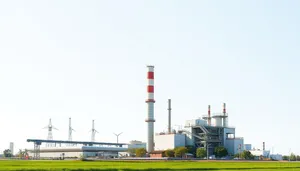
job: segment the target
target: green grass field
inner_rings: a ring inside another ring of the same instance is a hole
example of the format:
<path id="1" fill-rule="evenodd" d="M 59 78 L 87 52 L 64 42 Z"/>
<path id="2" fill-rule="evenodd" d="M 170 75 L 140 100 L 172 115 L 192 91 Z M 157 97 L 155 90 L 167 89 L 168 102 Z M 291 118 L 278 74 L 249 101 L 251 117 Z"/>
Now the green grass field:
<path id="1" fill-rule="evenodd" d="M 281 171 L 300 171 L 300 163 L 296 162 L 231 162 L 217 162 L 195 161 L 16 161 L 4 160 L 0 162 L 0 170 L 47 170 L 58 171 L 62 170 L 67 171 L 77 171 L 90 170 L 94 171 L 99 170 L 108 170 L 113 171 L 122 170 L 126 171 L 133 170 L 165 170 L 163 171 L 172 170 L 203 170 L 234 171 L 239 170 L 266 171 L 270 171 L 274 170 Z"/>

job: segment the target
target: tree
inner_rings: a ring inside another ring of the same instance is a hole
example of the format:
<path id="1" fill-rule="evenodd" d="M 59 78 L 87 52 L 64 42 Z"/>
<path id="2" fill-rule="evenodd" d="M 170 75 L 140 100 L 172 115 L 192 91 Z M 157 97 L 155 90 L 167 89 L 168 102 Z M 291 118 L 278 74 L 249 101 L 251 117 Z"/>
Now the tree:
<path id="1" fill-rule="evenodd" d="M 136 148 L 129 148 L 128 150 L 129 156 L 135 156 Z"/>
<path id="2" fill-rule="evenodd" d="M 174 149 L 175 155 L 175 157 L 183 157 L 186 152 L 187 154 L 188 149 L 185 147 L 178 147 Z"/>
<path id="3" fill-rule="evenodd" d="M 221 146 L 220 147 L 216 147 L 214 150 L 214 152 L 215 156 L 219 158 L 224 157 L 228 155 L 228 152 L 226 148 Z"/>
<path id="4" fill-rule="evenodd" d="M 145 156 L 147 152 L 145 148 L 139 148 L 135 150 L 136 157 L 144 157 Z"/>
<path id="5" fill-rule="evenodd" d="M 197 148 L 194 146 L 186 146 L 187 148 L 187 153 L 190 153 L 194 155 L 192 156 L 196 156 L 196 152 Z"/>
<path id="6" fill-rule="evenodd" d="M 300 156 L 298 154 L 296 157 L 297 161 L 300 161 Z"/>
<path id="7" fill-rule="evenodd" d="M 290 157 L 290 161 L 296 161 L 296 155 L 293 153 L 291 153 Z"/>
<path id="8" fill-rule="evenodd" d="M 289 156 L 285 156 L 287 155 L 283 156 L 283 158 L 281 159 L 285 160 L 289 160 Z"/>
<path id="9" fill-rule="evenodd" d="M 4 150 L 3 153 L 4 157 L 12 157 L 12 154 L 10 150 L 8 149 Z"/>
<path id="10" fill-rule="evenodd" d="M 169 149 L 164 152 L 166 157 L 174 157 L 174 150 Z"/>
<path id="11" fill-rule="evenodd" d="M 246 150 L 242 152 L 240 156 L 241 156 L 242 159 L 249 160 L 253 160 L 254 158 L 254 157 L 251 153 L 250 151 L 246 151 Z"/>
<path id="12" fill-rule="evenodd" d="M 205 158 L 207 155 L 207 150 L 204 148 L 197 148 L 196 155 L 198 158 Z"/>
<path id="13" fill-rule="evenodd" d="M 28 156 L 28 150 L 27 149 L 23 150 L 19 149 L 19 151 L 17 155 L 18 157 L 22 158 Z"/>

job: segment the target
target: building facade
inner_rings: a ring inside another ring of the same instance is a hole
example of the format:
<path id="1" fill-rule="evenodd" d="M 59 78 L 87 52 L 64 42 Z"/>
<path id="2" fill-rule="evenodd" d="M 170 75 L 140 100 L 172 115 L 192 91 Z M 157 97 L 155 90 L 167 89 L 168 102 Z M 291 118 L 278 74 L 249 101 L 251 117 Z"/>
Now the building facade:
<path id="1" fill-rule="evenodd" d="M 186 135 L 184 134 L 174 133 L 176 134 L 170 133 L 172 134 L 156 134 L 155 137 L 155 150 L 158 151 L 170 149 L 175 149 L 173 148 L 179 147 L 186 146 Z"/>

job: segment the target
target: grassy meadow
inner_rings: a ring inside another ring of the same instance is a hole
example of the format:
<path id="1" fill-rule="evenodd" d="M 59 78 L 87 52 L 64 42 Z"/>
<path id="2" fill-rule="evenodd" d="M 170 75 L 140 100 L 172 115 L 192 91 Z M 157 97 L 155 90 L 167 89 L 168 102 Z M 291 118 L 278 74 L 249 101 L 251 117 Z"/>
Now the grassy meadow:
<path id="1" fill-rule="evenodd" d="M 196 161 L 28 161 L 4 160 L 0 162 L 0 170 L 40 170 L 63 171 L 77 171 L 90 170 L 94 171 L 99 170 L 121 171 L 122 170 L 127 171 L 132 170 L 161 170 L 165 171 L 172 170 L 203 170 L 234 171 L 239 170 L 266 171 L 270 171 L 274 170 L 281 171 L 300 171 L 300 163 L 296 162 L 234 162 L 230 162 Z"/>

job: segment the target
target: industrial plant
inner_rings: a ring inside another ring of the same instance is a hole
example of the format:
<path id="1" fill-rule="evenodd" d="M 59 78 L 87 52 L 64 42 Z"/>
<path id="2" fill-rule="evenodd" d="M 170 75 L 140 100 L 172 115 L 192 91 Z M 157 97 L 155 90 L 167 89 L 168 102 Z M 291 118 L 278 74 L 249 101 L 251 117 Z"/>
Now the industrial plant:
<path id="1" fill-rule="evenodd" d="M 128 143 L 123 143 L 95 142 L 95 138 L 97 131 L 95 128 L 95 121 L 92 119 L 91 140 L 89 141 L 72 141 L 72 133 L 74 130 L 71 125 L 71 118 L 69 118 L 69 132 L 67 141 L 57 140 L 53 140 L 52 130 L 56 129 L 52 124 L 51 118 L 47 127 L 45 127 L 48 131 L 48 137 L 46 140 L 38 139 L 28 139 L 27 142 L 33 143 L 33 148 L 29 150 L 29 156 L 35 159 L 44 158 L 50 158 L 67 157 L 71 158 L 88 157 L 122 157 L 129 156 L 125 153 L 130 149 L 141 148 L 145 148 L 149 157 L 156 152 L 181 147 L 191 146 L 197 148 L 203 148 L 207 150 L 208 156 L 212 156 L 215 148 L 221 146 L 226 148 L 229 155 L 234 155 L 240 153 L 245 150 L 253 151 L 253 153 L 262 156 L 270 156 L 270 151 L 265 151 L 265 143 L 263 146 L 263 150 L 258 150 L 252 149 L 251 144 L 244 144 L 244 137 L 236 137 L 235 132 L 235 127 L 229 126 L 229 115 L 226 108 L 226 103 L 222 103 L 222 109 L 220 106 L 220 112 L 212 113 L 210 104 L 208 105 L 207 112 L 198 118 L 187 120 L 183 123 L 184 127 L 177 130 L 172 129 L 172 112 L 171 99 L 168 99 L 168 128 L 167 132 L 161 132 L 155 133 L 154 128 L 155 123 L 154 114 L 154 105 L 155 101 L 154 94 L 154 66 L 147 66 L 147 96 L 146 100 L 147 108 L 147 113 L 145 121 L 147 125 L 147 143 L 135 140 Z M 117 137 L 123 133 L 115 134 Z M 45 143 L 45 147 L 41 146 Z"/>

